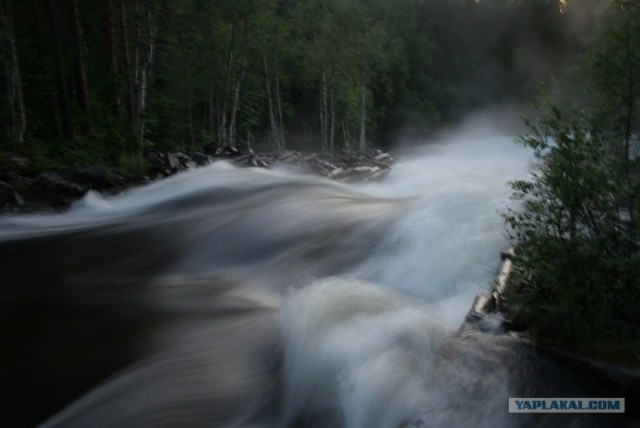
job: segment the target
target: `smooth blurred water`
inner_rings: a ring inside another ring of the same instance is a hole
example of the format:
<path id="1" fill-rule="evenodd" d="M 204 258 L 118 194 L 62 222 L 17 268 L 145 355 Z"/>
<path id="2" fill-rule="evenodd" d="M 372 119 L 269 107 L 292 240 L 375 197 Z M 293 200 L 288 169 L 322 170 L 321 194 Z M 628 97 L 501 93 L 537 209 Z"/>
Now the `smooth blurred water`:
<path id="1" fill-rule="evenodd" d="M 92 193 L 64 214 L 0 218 L 0 323 L 4 331 L 0 400 L 8 406 L 2 418 L 8 426 L 29 426 L 47 420 L 46 427 L 205 427 L 234 426 L 269 427 L 385 427 L 604 426 L 601 420 L 557 415 L 528 417 L 506 413 L 508 396 L 557 396 L 593 393 L 582 379 L 509 336 L 488 336 L 478 332 L 456 333 L 476 293 L 489 287 L 499 265 L 499 252 L 507 246 L 500 214 L 509 200 L 508 180 L 527 174 L 529 155 L 508 137 L 485 134 L 450 137 L 403 154 L 384 182 L 348 186 L 289 172 L 234 168 L 227 164 L 214 164 L 109 198 Z"/>

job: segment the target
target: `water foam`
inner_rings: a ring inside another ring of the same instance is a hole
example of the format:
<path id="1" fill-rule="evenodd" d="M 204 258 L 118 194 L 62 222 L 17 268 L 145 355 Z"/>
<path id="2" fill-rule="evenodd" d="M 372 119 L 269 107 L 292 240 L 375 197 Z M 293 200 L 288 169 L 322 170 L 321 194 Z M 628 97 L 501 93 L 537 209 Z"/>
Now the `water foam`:
<path id="1" fill-rule="evenodd" d="M 416 198 L 409 214 L 402 218 L 385 243 L 377 249 L 369 260 L 360 266 L 355 275 L 410 295 L 431 301 L 451 300 L 455 303 L 462 296 L 467 308 L 473 296 L 490 285 L 499 264 L 499 254 L 508 244 L 504 234 L 504 224 L 500 214 L 509 202 L 510 192 L 507 182 L 528 173 L 530 153 L 514 144 L 511 137 L 493 136 L 468 141 L 457 137 L 415 150 L 395 165 L 386 182 L 363 186 L 362 190 L 377 196 L 412 196 Z M 463 308 L 459 308 L 457 322 L 461 321 L 460 316 Z"/>
<path id="2" fill-rule="evenodd" d="M 280 425 L 285 426 L 303 413 L 340 414 L 346 427 L 354 428 L 397 426 L 412 419 L 423 398 L 424 383 L 431 356 L 446 333 L 445 329 L 422 308 L 384 289 L 352 279 L 333 278 L 321 281 L 293 295 L 282 312 L 285 381 L 284 390 L 285 409 Z"/>
<path id="3" fill-rule="evenodd" d="M 411 426 L 446 426 L 447 421 L 464 421 L 463 425 L 475 420 L 477 412 L 456 413 L 457 399 L 448 388 L 430 384 L 433 379 L 432 364 L 442 344 L 460 324 L 476 293 L 489 287 L 499 265 L 499 253 L 507 244 L 500 212 L 509 201 L 508 181 L 527 174 L 530 154 L 513 144 L 511 137 L 490 135 L 471 142 L 466 138 L 449 137 L 447 141 L 417 149 L 398 162 L 384 182 L 357 186 L 364 192 L 381 197 L 413 197 L 410 211 L 398 221 L 386 240 L 359 266 L 351 271 L 353 278 L 323 280 L 294 295 L 284 309 L 281 320 L 284 351 L 284 410 L 280 426 L 299 420 L 316 420 L 308 426 L 323 426 L 315 415 L 338 415 L 332 423 L 350 428 Z M 493 414 L 503 396 L 493 394 L 482 401 L 488 409 L 486 419 L 479 427 L 504 422 Z M 506 384 L 498 377 L 493 392 L 506 391 Z"/>

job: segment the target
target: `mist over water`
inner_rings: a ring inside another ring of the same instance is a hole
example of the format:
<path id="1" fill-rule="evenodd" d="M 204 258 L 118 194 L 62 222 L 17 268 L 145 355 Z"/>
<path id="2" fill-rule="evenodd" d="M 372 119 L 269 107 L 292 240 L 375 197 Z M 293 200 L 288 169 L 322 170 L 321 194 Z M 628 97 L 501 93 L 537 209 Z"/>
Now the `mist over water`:
<path id="1" fill-rule="evenodd" d="M 288 172 L 239 169 L 223 163 L 195 170 L 108 199 L 92 193 L 65 214 L 0 218 L 0 267 L 6 279 L 2 287 L 0 320 L 11 332 L 2 353 L 8 363 L 1 375 L 13 427 L 45 421 L 45 427 L 208 427 L 215 426 L 286 427 L 457 427 L 530 426 L 603 426 L 599 420 L 565 416 L 527 418 L 506 414 L 508 396 L 581 396 L 593 392 L 571 373 L 509 336 L 490 336 L 476 332 L 455 334 L 476 293 L 489 287 L 499 265 L 499 252 L 507 246 L 500 212 L 509 201 L 508 180 L 526 175 L 530 155 L 507 137 L 479 131 L 454 135 L 404 153 L 384 182 L 348 186 Z M 31 397 L 32 409 L 27 416 L 18 404 L 24 396 Z"/>
<path id="2" fill-rule="evenodd" d="M 513 138 L 509 136 L 484 135 L 480 132 L 452 136 L 413 150 L 402 157 L 385 182 L 364 186 L 363 190 L 379 196 L 410 195 L 415 197 L 411 211 L 401 219 L 386 241 L 358 271 L 363 277 L 398 291 L 432 302 L 446 300 L 452 304 L 442 316 L 458 326 L 474 295 L 490 286 L 499 264 L 499 253 L 508 246 L 503 221 L 500 214 L 510 202 L 508 182 L 512 179 L 525 177 L 528 171 L 530 155 L 527 150 L 513 143 Z"/>

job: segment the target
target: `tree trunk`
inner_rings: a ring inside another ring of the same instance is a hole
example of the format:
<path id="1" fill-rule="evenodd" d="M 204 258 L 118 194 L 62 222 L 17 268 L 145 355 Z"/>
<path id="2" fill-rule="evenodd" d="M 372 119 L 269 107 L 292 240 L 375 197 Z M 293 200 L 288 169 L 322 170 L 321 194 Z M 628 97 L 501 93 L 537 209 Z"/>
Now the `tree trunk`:
<path id="1" fill-rule="evenodd" d="M 325 68 L 323 63 L 322 70 L 321 93 L 320 122 L 321 126 L 321 143 L 322 151 L 327 151 L 328 147 L 328 137 L 327 133 L 328 127 L 328 116 L 326 74 Z"/>
<path id="2" fill-rule="evenodd" d="M 330 124 L 329 143 L 330 152 L 333 153 L 335 152 L 335 120 L 336 114 L 335 116 L 334 95 L 334 91 L 333 86 L 330 93 L 330 102 L 331 120 Z"/>
<path id="3" fill-rule="evenodd" d="M 227 116 L 226 109 L 226 101 L 221 104 L 219 100 L 217 100 L 217 108 L 218 138 L 218 143 L 220 147 L 224 147 L 227 145 L 226 134 L 226 120 Z"/>
<path id="4" fill-rule="evenodd" d="M 133 48 L 133 73 L 132 84 L 133 116 L 134 120 L 133 125 L 134 132 L 138 132 L 140 123 L 139 124 L 140 117 L 139 113 L 140 103 L 139 95 L 140 87 L 140 52 L 141 36 L 138 19 L 138 0 L 134 1 L 133 20 L 133 33 L 135 38 Z"/>
<path id="5" fill-rule="evenodd" d="M 126 98 L 127 120 L 127 128 L 130 132 L 133 128 L 135 123 L 135 109 L 134 82 L 132 74 L 132 70 L 130 45 L 126 15 L 126 9 L 123 0 L 120 1 L 120 16 L 122 35 L 122 39 L 124 54 L 124 62 L 127 75 L 127 94 Z"/>
<path id="6" fill-rule="evenodd" d="M 7 44 L 8 49 L 7 86 L 8 103 L 11 117 L 11 124 L 8 129 L 9 140 L 16 144 L 22 144 L 25 140 L 27 121 L 22 88 L 22 84 L 16 46 L 13 34 L 13 29 L 11 11 L 9 2 L 4 0 L 0 0 L 0 28 L 4 34 Z"/>
<path id="7" fill-rule="evenodd" d="M 219 140 L 221 147 L 225 147 L 229 145 L 229 142 L 227 136 L 227 116 L 226 95 L 221 110 L 219 129 Z"/>
<path id="8" fill-rule="evenodd" d="M 75 50 L 74 55 L 74 63 L 76 87 L 76 92 L 77 104 L 79 108 L 83 113 L 81 124 L 83 133 L 89 133 L 91 129 L 88 111 L 89 107 L 87 83 L 87 75 L 84 55 L 85 47 L 79 9 L 79 0 L 70 0 L 71 12 L 72 13 L 71 20 Z"/>
<path id="9" fill-rule="evenodd" d="M 210 82 L 208 102 L 209 108 L 209 127 L 210 139 L 213 140 L 215 132 L 214 125 L 215 121 L 214 120 L 214 84 L 212 78 Z"/>
<path id="10" fill-rule="evenodd" d="M 227 58 L 227 63 L 226 74 L 220 118 L 218 135 L 219 133 L 219 142 L 221 146 L 225 147 L 229 145 L 228 134 L 227 136 L 228 104 L 229 88 L 231 84 L 232 67 L 234 60 L 234 52 L 237 24 L 237 17 L 234 17 L 232 32 Z"/>
<path id="11" fill-rule="evenodd" d="M 237 114 L 239 107 L 241 88 L 242 82 L 243 82 L 246 70 L 246 64 L 247 60 L 246 55 L 246 24 L 245 24 L 243 40 L 242 51 L 242 65 L 239 77 L 236 79 L 235 86 L 233 103 L 230 122 L 229 127 L 229 144 L 232 148 L 236 146 L 235 141 Z"/>
<path id="12" fill-rule="evenodd" d="M 182 60 L 184 81 L 187 106 L 188 123 L 190 139 L 190 148 L 192 151 L 195 146 L 195 142 L 193 120 L 193 113 L 192 102 L 191 89 L 190 72 L 187 66 L 187 60 L 186 49 L 183 36 L 181 34 L 180 39 L 182 54 Z"/>
<path id="13" fill-rule="evenodd" d="M 346 150 L 351 151 L 351 147 L 350 138 L 345 124 L 344 121 L 341 121 L 341 125 L 343 136 L 343 144 Z"/>
<path id="14" fill-rule="evenodd" d="M 112 84 L 108 86 L 113 90 L 114 94 L 112 99 L 111 112 L 114 116 L 118 116 L 120 111 L 121 101 L 117 84 L 119 73 L 118 67 L 116 35 L 114 19 L 115 12 L 113 0 L 107 0 L 107 10 L 106 14 L 108 43 L 109 61 L 109 70 L 111 74 Z"/>
<path id="15" fill-rule="evenodd" d="M 246 53 L 243 46 L 242 66 L 239 78 L 236 79 L 236 82 L 234 94 L 234 98 L 229 129 L 229 143 L 231 147 L 235 147 L 235 140 L 236 126 L 237 114 L 239 107 L 239 103 L 242 83 L 246 69 Z"/>
<path id="16" fill-rule="evenodd" d="M 145 127 L 143 114 L 146 108 L 146 103 L 148 91 L 148 87 L 153 65 L 155 46 L 155 41 L 157 30 L 152 18 L 151 12 L 148 9 L 146 13 L 147 23 L 148 39 L 147 54 L 144 62 L 136 73 L 138 77 L 137 84 L 137 102 L 136 115 L 139 134 L 139 140 L 141 143 L 144 137 Z"/>
<path id="17" fill-rule="evenodd" d="M 63 135 L 67 138 L 73 138 L 73 129 L 69 105 L 67 85 L 63 65 L 63 61 L 60 34 L 57 23 L 57 19 L 54 6 L 52 0 L 47 0 L 47 13 L 51 27 L 51 32 L 53 36 L 54 42 L 56 69 L 56 78 L 58 105 Z"/>
<path id="18" fill-rule="evenodd" d="M 365 80 L 363 75 L 362 81 L 361 96 L 361 120 L 360 139 L 360 143 L 359 152 L 365 152 L 366 150 L 366 93 Z"/>
<path id="19" fill-rule="evenodd" d="M 269 117 L 270 121 L 271 131 L 271 136 L 272 140 L 275 144 L 278 153 L 282 152 L 282 149 L 280 143 L 278 128 L 276 121 L 276 114 L 275 114 L 273 97 L 271 87 L 272 86 L 269 75 L 268 63 L 267 56 L 265 50 L 262 53 L 263 58 L 266 92 L 268 104 Z"/>
<path id="20" fill-rule="evenodd" d="M 275 58 L 275 96 L 277 108 L 277 120 L 279 124 L 279 135 L 280 147 L 282 151 L 286 150 L 286 146 L 284 134 L 284 126 L 281 100 L 279 80 L 279 66 L 278 55 L 276 51 Z"/>

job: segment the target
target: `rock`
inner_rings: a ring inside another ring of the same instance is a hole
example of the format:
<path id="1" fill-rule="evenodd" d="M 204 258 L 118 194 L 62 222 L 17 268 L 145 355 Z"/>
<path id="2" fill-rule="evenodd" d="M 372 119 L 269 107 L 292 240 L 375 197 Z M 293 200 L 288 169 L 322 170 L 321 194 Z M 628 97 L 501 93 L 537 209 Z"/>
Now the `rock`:
<path id="1" fill-rule="evenodd" d="M 0 182 L 0 207 L 4 207 L 5 205 L 17 202 L 16 197 L 17 193 L 14 188 L 7 183 L 3 182 Z"/>
<path id="2" fill-rule="evenodd" d="M 391 165 L 395 160 L 389 153 L 378 151 L 364 154 L 347 151 L 342 151 L 334 155 L 312 153 L 308 154 L 292 151 L 287 151 L 266 159 L 264 154 L 260 156 L 269 166 L 278 165 L 294 166 L 301 169 L 305 172 L 345 182 L 369 181 L 383 178 L 388 172 Z M 377 156 L 382 160 L 375 160 Z"/>
<path id="3" fill-rule="evenodd" d="M 28 194 L 36 200 L 55 207 L 64 207 L 83 196 L 86 191 L 86 189 L 76 184 L 63 179 L 60 175 L 54 172 L 46 172 L 39 175 L 28 189 Z"/>
<path id="4" fill-rule="evenodd" d="M 17 155 L 13 155 L 8 158 L 8 162 L 14 165 L 18 168 L 25 169 L 30 167 L 31 163 L 29 159 L 22 156 Z"/>
<path id="5" fill-rule="evenodd" d="M 344 169 L 340 167 L 338 167 L 329 173 L 329 177 L 332 178 L 334 178 L 338 176 L 345 171 L 344 170 Z"/>
<path id="6" fill-rule="evenodd" d="M 202 150 L 205 155 L 209 155 L 211 156 L 216 155 L 218 148 L 218 146 L 216 142 L 211 142 L 203 146 Z"/>
<path id="7" fill-rule="evenodd" d="M 204 166 L 209 164 L 215 161 L 214 157 L 205 153 L 196 153 L 191 157 L 193 161 L 198 166 Z"/>
<path id="8" fill-rule="evenodd" d="M 268 163 L 264 160 L 258 157 L 254 157 L 253 156 L 252 161 L 253 166 L 257 167 L 261 167 L 265 168 L 269 167 L 269 163 Z"/>
<path id="9" fill-rule="evenodd" d="M 220 157 L 227 158 L 231 158 L 235 157 L 242 156 L 242 152 L 240 152 L 240 150 L 235 147 L 228 146 L 224 146 L 226 147 L 217 148 L 215 152 L 215 156 Z"/>
<path id="10" fill-rule="evenodd" d="M 149 171 L 150 175 L 156 179 L 160 179 L 168 176 L 174 172 L 169 169 L 169 163 L 167 154 L 163 153 L 159 153 L 149 149 L 150 150 L 145 150 L 145 156 L 149 164 Z"/>
<path id="11" fill-rule="evenodd" d="M 162 153 L 158 153 L 152 150 L 146 150 L 145 154 L 150 166 L 149 172 L 152 177 L 164 178 L 177 172 L 183 171 L 187 169 L 205 165 L 214 160 L 212 156 L 202 153 L 197 154 L 192 158 L 185 154 L 180 152 Z"/>
<path id="12" fill-rule="evenodd" d="M 218 147 L 212 142 L 204 147 L 202 153 L 197 153 L 190 157 L 182 152 L 163 153 L 150 148 L 145 149 L 144 155 L 149 165 L 148 176 L 143 178 L 129 176 L 124 171 L 99 165 L 92 165 L 81 169 L 71 166 L 60 167 L 56 172 L 41 173 L 28 171 L 32 166 L 27 158 L 5 155 L 1 158 L 0 173 L 0 207 L 3 211 L 26 212 L 60 209 L 82 196 L 89 189 L 113 192 L 135 185 L 164 178 L 188 168 L 206 165 L 218 159 L 227 159 L 237 165 L 264 168 L 279 166 L 290 166 L 303 172 L 345 182 L 369 181 L 379 179 L 386 175 L 395 159 L 388 153 L 377 150 L 366 153 L 343 151 L 333 154 L 303 153 L 291 150 L 280 153 L 256 153 L 252 150 L 242 151 L 234 147 Z"/>
<path id="13" fill-rule="evenodd" d="M 16 191 L 15 190 L 13 195 L 14 197 L 14 202 L 19 206 L 23 206 L 26 204 L 25 201 L 20 194 Z"/>
<path id="14" fill-rule="evenodd" d="M 178 157 L 179 153 L 169 153 L 167 155 L 169 167 L 178 170 L 182 168 L 182 165 L 179 158 Z"/>
<path id="15" fill-rule="evenodd" d="M 186 169 L 193 168 L 196 166 L 196 163 L 188 156 L 183 153 L 179 152 L 172 153 L 168 153 L 167 157 L 169 168 L 173 169 L 177 171 L 182 171 Z"/>
<path id="16" fill-rule="evenodd" d="M 388 168 L 383 170 L 380 170 L 374 173 L 365 179 L 365 181 L 371 181 L 380 180 L 384 178 L 389 172 Z"/>
<path id="17" fill-rule="evenodd" d="M 75 182 L 87 185 L 92 189 L 101 190 L 111 189 L 112 188 L 125 185 L 127 181 L 125 177 L 125 174 L 112 168 L 108 168 L 100 165 L 92 165 L 79 170 L 79 177 L 75 180 Z"/>
<path id="18" fill-rule="evenodd" d="M 58 173 L 54 172 L 44 172 L 39 175 L 36 179 L 38 182 L 44 185 L 49 188 L 64 187 L 68 186 L 72 187 L 73 185 L 72 183 L 62 178 Z"/>
<path id="19" fill-rule="evenodd" d="M 12 201 L 11 200 L 13 196 L 13 188 L 6 183 L 2 182 L 0 182 L 0 207 L 2 207 L 8 203 Z"/>
<path id="20" fill-rule="evenodd" d="M 148 162 L 151 168 L 163 168 L 167 165 L 166 155 L 163 153 L 157 153 L 156 151 L 149 149 L 145 149 L 144 155 Z"/>
<path id="21" fill-rule="evenodd" d="M 247 154 L 237 157 L 232 160 L 235 165 L 242 166 L 248 166 L 252 165 L 252 160 L 254 156 L 250 154 Z"/>
<path id="22" fill-rule="evenodd" d="M 0 153 L 0 180 L 7 182 L 12 174 L 29 177 L 35 177 L 40 171 L 37 170 L 30 160 L 22 156 L 4 153 Z"/>
<path id="23" fill-rule="evenodd" d="M 628 416 L 640 417 L 640 394 L 640 370 L 627 368 L 606 363 L 587 357 L 579 355 L 572 351 L 568 351 L 551 346 L 537 345 L 538 349 L 548 356 L 574 371 L 580 379 L 595 386 L 602 396 L 619 397 L 626 397 L 625 408 Z"/>
<path id="24" fill-rule="evenodd" d="M 381 172 L 380 168 L 376 166 L 360 166 L 347 169 L 339 180 L 346 182 L 367 181 L 380 175 L 376 175 Z"/>
<path id="25" fill-rule="evenodd" d="M 65 180 L 73 182 L 77 181 L 80 179 L 80 175 L 79 171 L 75 168 L 71 166 L 63 166 L 56 171 L 58 175 L 64 179 Z"/>
<path id="26" fill-rule="evenodd" d="M 388 153 L 382 153 L 375 156 L 374 157 L 375 160 L 377 161 L 381 161 L 389 159 L 391 159 L 391 155 Z"/>

